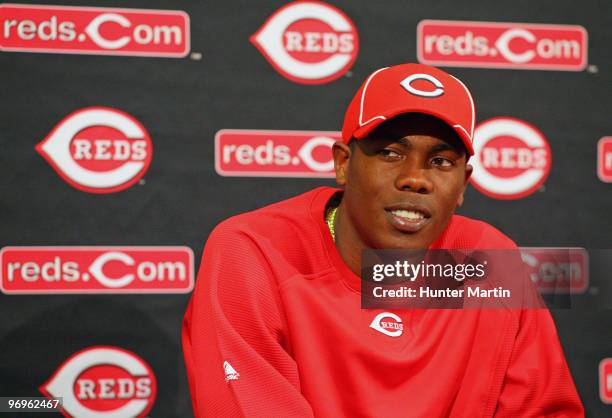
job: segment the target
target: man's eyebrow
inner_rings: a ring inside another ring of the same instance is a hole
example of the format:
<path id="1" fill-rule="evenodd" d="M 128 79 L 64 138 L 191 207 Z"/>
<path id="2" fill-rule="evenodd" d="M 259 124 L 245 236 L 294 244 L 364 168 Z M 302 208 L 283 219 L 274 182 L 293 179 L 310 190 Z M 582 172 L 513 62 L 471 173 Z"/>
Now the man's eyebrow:
<path id="1" fill-rule="evenodd" d="M 445 142 L 437 144 L 431 148 L 430 152 L 433 153 L 444 151 L 452 151 L 457 153 L 461 153 L 461 150 L 457 147 Z"/>
<path id="2" fill-rule="evenodd" d="M 463 150 L 458 146 L 454 145 L 447 142 L 440 142 L 432 147 L 430 150 L 430 153 L 434 153 L 444 151 L 452 151 L 461 154 Z M 405 137 L 392 141 L 395 143 L 411 148 L 414 144 L 411 142 L 415 140 Z"/>
<path id="3" fill-rule="evenodd" d="M 404 137 L 394 141 L 397 143 L 401 145 L 408 146 L 406 147 L 411 147 L 412 145 L 410 141 L 410 140 L 405 137 Z"/>

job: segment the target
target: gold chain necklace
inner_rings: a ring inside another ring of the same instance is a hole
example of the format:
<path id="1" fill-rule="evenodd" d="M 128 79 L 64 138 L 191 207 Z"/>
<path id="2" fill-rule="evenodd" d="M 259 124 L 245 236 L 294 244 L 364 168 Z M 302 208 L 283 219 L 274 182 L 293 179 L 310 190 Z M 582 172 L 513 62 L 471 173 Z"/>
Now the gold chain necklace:
<path id="1" fill-rule="evenodd" d="M 335 221 L 338 207 L 334 207 L 334 208 L 329 209 L 326 215 L 326 222 L 331 234 L 333 240 L 335 241 Z"/>

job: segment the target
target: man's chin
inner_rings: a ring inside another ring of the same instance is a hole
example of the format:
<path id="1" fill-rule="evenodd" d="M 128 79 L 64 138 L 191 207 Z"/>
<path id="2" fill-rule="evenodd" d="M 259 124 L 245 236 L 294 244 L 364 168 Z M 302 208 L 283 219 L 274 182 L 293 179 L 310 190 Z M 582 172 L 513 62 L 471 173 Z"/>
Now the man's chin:
<path id="1" fill-rule="evenodd" d="M 434 240 L 427 239 L 427 234 L 423 234 L 423 230 L 415 233 L 399 233 L 395 232 L 381 243 L 383 246 L 377 248 L 381 249 L 427 249 Z"/>

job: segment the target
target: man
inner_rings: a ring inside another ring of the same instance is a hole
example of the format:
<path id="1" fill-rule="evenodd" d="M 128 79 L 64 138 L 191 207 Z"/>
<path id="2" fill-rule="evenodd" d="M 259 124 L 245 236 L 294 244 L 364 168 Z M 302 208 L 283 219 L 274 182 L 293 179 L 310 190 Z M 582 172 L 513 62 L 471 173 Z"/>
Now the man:
<path id="1" fill-rule="evenodd" d="M 474 107 L 470 93 L 460 81 L 439 69 L 417 64 L 405 64 L 378 70 L 368 77 L 349 105 L 342 128 L 343 140 L 333 146 L 337 182 L 344 190 L 323 187 L 223 222 L 211 233 L 205 248 L 196 288 L 184 319 L 183 343 L 195 415 L 214 417 L 579 417 L 584 415 L 551 318 L 547 310 L 360 310 L 360 270 L 362 249 L 371 248 L 457 248 L 516 249 L 515 243 L 488 224 L 452 214 L 461 204 L 471 168 L 466 161 L 473 152 Z M 379 315 L 394 317 L 402 330 L 383 334 L 374 325 Z"/>

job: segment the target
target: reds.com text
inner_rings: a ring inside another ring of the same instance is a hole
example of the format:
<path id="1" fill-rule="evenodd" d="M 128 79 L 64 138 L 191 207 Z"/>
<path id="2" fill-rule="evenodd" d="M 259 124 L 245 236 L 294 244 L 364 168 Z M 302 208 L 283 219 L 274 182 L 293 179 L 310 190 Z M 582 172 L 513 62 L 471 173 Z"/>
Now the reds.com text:
<path id="1" fill-rule="evenodd" d="M 535 247 L 521 247 L 520 250 L 522 259 L 526 266 L 529 276 L 538 289 L 543 294 L 556 294 L 565 293 L 580 294 L 584 293 L 588 290 L 589 282 L 589 263 L 587 250 L 583 248 L 557 248 Z"/>
<path id="2" fill-rule="evenodd" d="M 582 26 L 568 25 L 480 22 L 424 20 L 419 23 L 417 30 L 417 51 L 419 61 L 429 65 L 530 69 L 562 70 L 577 71 L 583 70 L 587 64 L 587 32 Z"/>
<path id="3" fill-rule="evenodd" d="M 4 247 L 0 253 L 1 272 L 0 277 L 0 287 L 3 292 L 9 294 L 38 293 L 187 293 L 193 289 L 193 253 L 189 247 Z"/>
<path id="4" fill-rule="evenodd" d="M 597 170 L 599 179 L 604 182 L 612 183 L 612 137 L 602 137 L 598 142 L 598 157 Z"/>
<path id="5" fill-rule="evenodd" d="M 599 375 L 600 397 L 601 401 L 606 404 L 612 404 L 612 358 L 606 358 L 601 360 L 599 367 Z"/>
<path id="6" fill-rule="evenodd" d="M 341 140 L 341 134 L 337 132 L 311 131 L 289 131 L 229 130 L 218 131 L 215 138 L 215 166 L 218 174 L 226 176 L 235 176 L 322 177 L 334 177 L 334 166 L 331 149 L 334 142 Z"/>
<path id="7" fill-rule="evenodd" d="M 184 57 L 189 51 L 189 17 L 185 12 L 177 11 L 81 7 L 4 4 L 0 6 L 0 49 L 8 51 L 17 51 L 121 55 L 176 57 Z"/>

